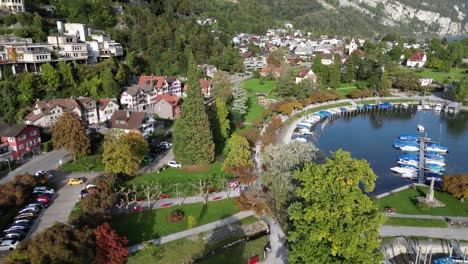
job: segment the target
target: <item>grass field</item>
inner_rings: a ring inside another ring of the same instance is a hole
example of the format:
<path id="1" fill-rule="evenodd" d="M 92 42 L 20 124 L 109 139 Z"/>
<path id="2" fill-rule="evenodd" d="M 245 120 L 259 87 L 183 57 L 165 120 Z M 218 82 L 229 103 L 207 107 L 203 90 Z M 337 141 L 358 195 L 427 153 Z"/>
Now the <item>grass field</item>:
<path id="1" fill-rule="evenodd" d="M 263 84 L 261 84 L 262 80 L 257 78 L 247 80 L 243 83 L 243 87 L 247 90 L 249 96 L 250 95 L 254 95 L 259 92 L 264 93 L 268 95 L 270 95 L 271 90 L 275 88 L 277 84 L 277 82 L 272 80 L 263 80 Z"/>
<path id="2" fill-rule="evenodd" d="M 258 105 L 256 96 L 249 96 L 247 103 L 248 107 L 247 113 L 245 114 L 244 118 L 244 122 L 249 123 L 253 123 L 261 121 L 259 120 L 263 113 L 266 109 L 262 106 Z"/>
<path id="3" fill-rule="evenodd" d="M 216 178 L 227 178 L 231 176 L 229 173 L 222 171 L 222 164 L 218 162 L 202 167 L 193 168 L 189 167 L 175 168 L 169 168 L 159 173 L 154 172 L 137 176 L 133 179 L 125 183 L 129 186 L 133 184 L 138 185 L 150 183 L 152 182 L 159 183 L 163 186 L 164 193 L 172 195 L 174 192 L 173 184 L 179 183 L 178 190 L 184 190 L 190 194 L 195 194 L 196 190 L 192 188 L 190 183 L 198 183 L 199 179 L 215 175 Z"/>
<path id="4" fill-rule="evenodd" d="M 467 69 L 456 68 L 451 70 L 449 73 L 445 72 L 440 72 L 432 71 L 431 69 L 427 69 L 425 68 L 423 72 L 416 72 L 418 75 L 424 78 L 431 78 L 435 81 L 439 81 L 439 82 L 449 78 L 453 81 L 454 80 L 460 80 L 462 77 L 468 75 L 465 72 Z"/>
<path id="5" fill-rule="evenodd" d="M 405 218 L 393 217 L 389 217 L 387 221 L 384 223 L 385 225 L 400 226 L 406 226 L 427 227 L 440 227 L 444 228 L 449 226 L 447 222 L 443 220 L 431 219 L 425 219 Z"/>
<path id="6" fill-rule="evenodd" d="M 435 191 L 435 197 L 446 205 L 445 207 L 431 208 L 426 211 L 419 210 L 416 206 L 415 198 L 419 196 L 425 196 L 427 192 L 428 188 L 419 186 L 414 189 L 410 188 L 394 194 L 382 198 L 375 201 L 378 206 L 380 211 L 385 211 L 385 207 L 392 207 L 396 209 L 396 213 L 407 214 L 439 215 L 440 216 L 468 216 L 468 203 L 463 203 L 458 200 L 446 192 Z"/>
<path id="7" fill-rule="evenodd" d="M 102 164 L 102 156 L 100 155 L 89 155 L 77 159 L 76 162 L 70 161 L 66 163 L 61 166 L 61 170 L 68 171 L 104 171 L 104 164 Z"/>
<path id="8" fill-rule="evenodd" d="M 225 218 L 239 212 L 239 210 L 234 206 L 235 202 L 233 198 L 232 199 L 209 202 L 206 205 L 202 203 L 189 204 L 185 204 L 179 207 L 178 206 L 153 210 L 146 210 L 129 214 L 115 215 L 112 219 L 111 225 L 119 234 L 127 237 L 130 245 L 157 238 L 163 236 L 182 231 L 187 230 L 187 220 L 189 216 L 194 216 L 196 220 L 197 226 L 203 225 L 215 221 Z M 185 217 L 182 221 L 175 223 L 170 223 L 167 219 L 170 213 L 177 209 L 181 209 L 184 213 Z"/>
<path id="9" fill-rule="evenodd" d="M 158 259 L 157 264 L 190 263 L 194 260 L 201 257 L 210 251 L 218 247 L 233 241 L 233 239 L 227 239 L 221 243 L 211 244 L 205 244 L 200 234 L 198 238 L 189 238 L 181 239 L 157 246 L 153 245 L 148 245 L 142 250 L 133 255 L 129 256 L 126 264 L 154 263 L 156 255 Z M 237 263 L 242 264 L 247 263 L 246 259 L 258 254 L 259 258 L 263 253 L 263 247 L 266 243 L 267 236 L 263 237 L 231 249 L 219 255 L 203 261 L 199 263 Z"/>
<path id="10" fill-rule="evenodd" d="M 349 87 L 347 88 L 340 88 L 335 90 L 336 93 L 340 95 L 344 98 L 346 98 L 348 94 L 352 92 L 353 91 L 354 91 L 359 89 L 354 87 Z"/>
<path id="11" fill-rule="evenodd" d="M 247 80 L 243 83 L 243 87 L 247 90 L 248 100 L 247 104 L 248 108 L 246 115 L 244 117 L 246 123 L 252 123 L 260 121 L 259 119 L 263 113 L 267 109 L 257 104 L 257 98 L 256 93 L 265 93 L 267 98 L 277 99 L 271 94 L 271 90 L 273 90 L 276 86 L 276 81 L 264 80 L 255 78 Z"/>

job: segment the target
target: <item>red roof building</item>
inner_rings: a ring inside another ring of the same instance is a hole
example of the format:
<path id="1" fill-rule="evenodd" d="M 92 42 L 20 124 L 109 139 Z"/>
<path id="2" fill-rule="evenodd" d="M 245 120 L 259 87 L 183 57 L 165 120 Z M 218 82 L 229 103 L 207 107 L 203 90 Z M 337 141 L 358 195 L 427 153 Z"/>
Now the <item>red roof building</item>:
<path id="1" fill-rule="evenodd" d="M 41 152 L 41 141 L 39 128 L 36 126 L 20 124 L 15 124 L 11 125 L 1 124 L 0 127 L 0 135 L 1 139 L 0 148 L 0 158 L 3 159 L 22 161 L 31 158 L 32 156 Z"/>

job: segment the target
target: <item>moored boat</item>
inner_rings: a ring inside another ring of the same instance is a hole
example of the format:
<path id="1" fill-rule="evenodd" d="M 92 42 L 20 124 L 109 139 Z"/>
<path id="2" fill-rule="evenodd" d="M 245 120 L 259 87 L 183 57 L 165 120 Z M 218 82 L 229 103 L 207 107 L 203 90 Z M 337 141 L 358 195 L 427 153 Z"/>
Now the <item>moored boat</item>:
<path id="1" fill-rule="evenodd" d="M 401 104 L 402 108 L 406 109 L 410 106 L 406 103 L 403 103 Z"/>
<path id="2" fill-rule="evenodd" d="M 399 174 L 410 174 L 415 172 L 416 170 L 414 168 L 404 167 L 392 167 L 391 170 L 392 171 Z"/>
<path id="3" fill-rule="evenodd" d="M 445 166 L 445 162 L 437 160 L 426 159 L 425 161 L 426 165 L 432 165 L 430 164 L 440 166 Z"/>
<path id="4" fill-rule="evenodd" d="M 399 137 L 399 139 L 404 140 L 418 140 L 419 138 L 419 136 L 411 134 L 401 134 Z"/>
<path id="5" fill-rule="evenodd" d="M 440 153 L 446 153 L 448 152 L 448 148 L 444 146 L 442 146 L 435 144 L 428 144 L 426 147 L 426 151 L 430 151 Z"/>
<path id="6" fill-rule="evenodd" d="M 419 151 L 419 147 L 410 145 L 408 145 L 400 147 L 401 150 L 404 151 Z"/>
<path id="7" fill-rule="evenodd" d="M 442 109 L 442 105 L 440 104 L 436 104 L 436 106 L 434 108 L 435 111 L 441 111 Z"/>
<path id="8" fill-rule="evenodd" d="M 420 132 L 424 132 L 425 130 L 424 126 L 418 124 L 417 126 L 417 130 Z"/>

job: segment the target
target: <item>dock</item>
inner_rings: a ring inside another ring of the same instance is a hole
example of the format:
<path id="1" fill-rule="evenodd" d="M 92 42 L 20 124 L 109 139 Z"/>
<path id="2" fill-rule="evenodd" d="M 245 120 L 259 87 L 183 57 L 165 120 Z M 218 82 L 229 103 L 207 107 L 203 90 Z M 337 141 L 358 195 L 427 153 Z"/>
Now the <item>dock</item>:
<path id="1" fill-rule="evenodd" d="M 425 179 L 424 168 L 425 163 L 424 161 L 425 157 L 424 153 L 425 147 L 425 139 L 421 137 L 420 142 L 419 158 L 418 175 L 418 183 L 423 184 L 425 183 Z"/>

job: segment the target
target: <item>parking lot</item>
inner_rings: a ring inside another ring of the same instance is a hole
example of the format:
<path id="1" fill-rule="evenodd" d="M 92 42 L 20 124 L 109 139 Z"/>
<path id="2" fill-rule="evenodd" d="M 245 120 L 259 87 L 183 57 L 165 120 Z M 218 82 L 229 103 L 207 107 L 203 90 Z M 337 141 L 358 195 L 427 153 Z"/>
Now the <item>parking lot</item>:
<path id="1" fill-rule="evenodd" d="M 52 226 L 56 222 L 67 223 L 70 213 L 74 207 L 76 202 L 80 200 L 80 191 L 84 188 L 87 183 L 98 175 L 98 173 L 72 172 L 73 173 L 58 171 L 52 171 L 54 178 L 53 182 L 56 187 L 56 192 L 50 206 L 45 210 L 41 217 L 37 219 L 36 223 L 27 237 L 31 237 L 40 232 Z M 68 185 L 67 182 L 69 178 L 86 178 L 86 182 L 84 184 L 76 185 Z"/>

